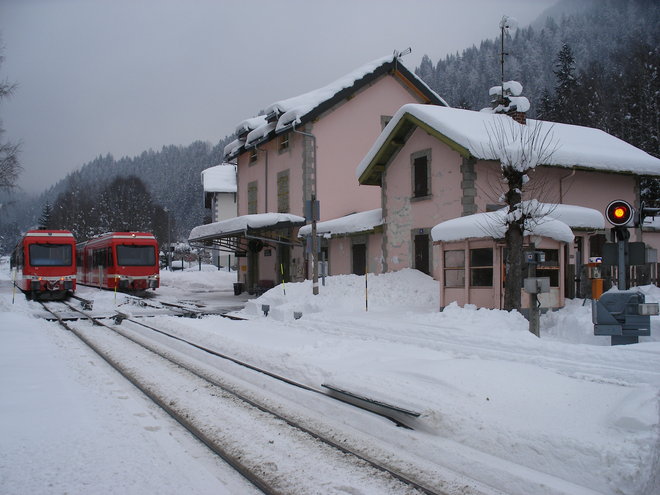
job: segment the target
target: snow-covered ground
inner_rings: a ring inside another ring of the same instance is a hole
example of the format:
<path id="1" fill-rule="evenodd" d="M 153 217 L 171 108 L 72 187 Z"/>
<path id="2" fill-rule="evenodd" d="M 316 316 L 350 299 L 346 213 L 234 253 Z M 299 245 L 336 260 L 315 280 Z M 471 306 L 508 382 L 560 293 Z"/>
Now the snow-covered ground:
<path id="1" fill-rule="evenodd" d="M 366 277 L 344 276 L 331 277 L 314 297 L 310 282 L 276 287 L 237 312 L 244 322 L 214 316 L 196 320 L 159 317 L 158 322 L 216 346 L 226 353 L 315 387 L 330 384 L 422 413 L 411 432 L 382 423 L 372 431 L 362 424 L 361 438 L 393 446 L 403 459 L 423 465 L 440 465 L 449 472 L 475 479 L 499 493 L 551 493 L 656 494 L 660 485 L 660 318 L 653 317 L 652 336 L 635 345 L 610 347 L 608 337 L 594 337 L 589 302 L 569 301 L 565 309 L 541 317 L 541 340 L 528 333 L 526 321 L 519 314 L 452 305 L 438 313 L 438 283 L 412 269 L 396 273 Z M 126 383 L 67 333 L 33 315 L 38 307 L 17 293 L 13 305 L 7 266 L 0 266 L 0 401 L 0 484 L 2 493 L 246 493 L 244 487 L 194 445 Z M 214 271 L 163 272 L 159 297 L 193 300 L 197 296 L 230 300 L 235 274 Z M 121 295 L 84 288 L 95 300 L 95 309 L 123 304 Z M 644 286 L 648 301 L 660 301 L 660 289 Z M 338 423 L 354 421 L 339 415 L 332 419 Z M 270 305 L 268 317 L 263 315 L 262 304 Z"/>

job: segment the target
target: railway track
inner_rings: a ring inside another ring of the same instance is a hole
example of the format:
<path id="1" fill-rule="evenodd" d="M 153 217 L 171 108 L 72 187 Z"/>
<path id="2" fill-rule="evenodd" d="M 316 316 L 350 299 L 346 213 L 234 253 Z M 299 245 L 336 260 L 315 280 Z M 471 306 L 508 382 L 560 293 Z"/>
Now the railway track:
<path id="1" fill-rule="evenodd" d="M 591 349 L 579 347 L 570 355 L 564 347 L 561 354 L 550 358 L 535 350 L 536 340 L 526 342 L 521 340 L 520 346 L 525 352 L 516 352 L 499 344 L 495 341 L 478 341 L 479 337 L 473 338 L 466 335 L 466 342 L 446 337 L 438 330 L 442 323 L 432 324 L 413 320 L 409 325 L 410 330 L 403 339 L 398 331 L 391 331 L 386 327 L 378 326 L 378 336 L 382 341 L 398 344 L 416 343 L 421 347 L 453 352 L 458 355 L 478 353 L 482 359 L 501 359 L 505 357 L 511 362 L 533 363 L 560 373 L 568 374 L 565 370 L 572 369 L 571 376 L 580 376 L 586 379 L 591 374 L 602 376 L 613 370 L 619 376 L 626 374 L 630 383 L 636 383 L 640 376 L 652 378 L 660 375 L 660 371 L 653 369 L 647 369 L 633 360 L 623 357 L 618 357 L 619 363 L 613 364 L 612 359 L 618 359 L 605 352 L 608 348 L 595 347 Z M 366 321 L 359 325 L 350 320 L 337 319 L 332 324 L 322 321 L 314 321 L 315 329 L 326 334 L 335 334 L 338 325 L 343 333 L 349 331 L 355 338 L 364 335 L 372 339 L 373 333 L 369 327 L 370 323 Z M 618 382 L 619 378 L 612 378 Z"/>
<path id="2" fill-rule="evenodd" d="M 43 305 L 64 327 L 71 331 L 123 375 L 167 413 L 264 493 L 314 493 L 325 492 L 318 484 L 329 486 L 342 479 L 344 486 L 358 486 L 366 480 L 371 490 L 377 484 L 382 484 L 382 493 L 422 493 L 436 495 L 451 493 L 460 482 L 461 493 L 485 493 L 477 481 L 469 486 L 457 474 L 451 482 L 431 481 L 423 475 L 424 482 L 415 481 L 420 475 L 413 467 L 410 475 L 392 467 L 391 462 L 374 460 L 370 456 L 347 447 L 344 441 L 334 439 L 332 432 L 307 427 L 299 417 L 284 414 L 267 399 L 259 400 L 218 376 L 217 372 L 195 359 L 157 343 L 141 334 L 137 329 L 158 334 L 216 359 L 228 360 L 309 394 L 321 394 L 327 397 L 327 392 L 300 384 L 182 339 L 130 317 L 123 318 L 120 325 L 107 319 L 99 319 L 67 303 L 68 308 L 81 315 L 81 321 L 75 322 L 61 320 L 51 302 Z M 241 424 L 227 427 L 226 423 L 234 423 L 234 416 L 245 418 L 247 414 L 248 422 L 257 421 L 270 440 L 256 439 L 246 442 L 241 439 Z M 202 419 L 189 406 L 194 403 L 208 403 L 210 410 L 220 409 L 218 415 L 224 419 L 219 423 Z M 154 375 L 145 376 L 145 365 L 138 369 L 123 355 L 136 353 L 153 363 Z M 184 391 L 173 392 L 163 385 L 167 373 L 173 373 L 172 382 L 185 378 Z M 275 449 L 274 458 L 266 458 L 260 449 L 273 450 L 273 443 L 282 443 L 291 444 L 284 453 Z M 277 458 L 293 456 L 295 451 L 294 471 L 280 464 Z M 325 465 L 300 469 L 311 459 L 323 459 Z M 305 479 L 305 472 L 321 479 L 310 482 Z M 116 350 L 130 345 L 130 352 Z M 82 318 L 91 321 L 94 326 L 82 323 Z"/>

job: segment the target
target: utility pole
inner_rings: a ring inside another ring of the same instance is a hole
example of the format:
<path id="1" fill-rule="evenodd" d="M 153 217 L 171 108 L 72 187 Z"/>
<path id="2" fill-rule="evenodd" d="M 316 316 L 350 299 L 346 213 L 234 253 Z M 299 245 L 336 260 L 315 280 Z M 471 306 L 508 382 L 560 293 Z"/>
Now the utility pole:
<path id="1" fill-rule="evenodd" d="M 317 221 L 320 215 L 319 208 L 319 204 L 316 197 L 317 187 L 316 179 L 317 175 L 316 144 L 316 138 L 313 134 L 296 130 L 295 123 L 292 126 L 293 132 L 312 139 L 313 153 L 311 181 L 309 185 L 311 190 L 310 199 L 308 210 L 308 220 L 311 220 L 311 242 L 312 270 L 313 274 L 312 277 L 313 295 L 319 295 L 318 272 L 318 255 Z"/>
<path id="2" fill-rule="evenodd" d="M 316 198 L 316 194 L 312 192 L 311 199 L 311 207 L 310 207 L 312 218 L 312 226 L 311 230 L 312 242 L 312 254 L 313 274 L 312 278 L 313 290 L 313 295 L 319 295 L 318 274 L 318 252 L 319 250 L 317 232 L 317 219 L 318 211 Z"/>

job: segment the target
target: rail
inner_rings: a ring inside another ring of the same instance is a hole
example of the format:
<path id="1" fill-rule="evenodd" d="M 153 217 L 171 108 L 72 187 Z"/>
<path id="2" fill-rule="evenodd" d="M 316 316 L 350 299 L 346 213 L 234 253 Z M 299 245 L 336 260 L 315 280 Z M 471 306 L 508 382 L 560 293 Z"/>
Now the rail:
<path id="1" fill-rule="evenodd" d="M 201 379 L 257 409 L 282 421 L 288 425 L 335 449 L 360 461 L 379 471 L 387 474 L 407 486 L 427 495 L 439 495 L 445 493 L 437 491 L 412 480 L 408 476 L 386 466 L 311 429 L 263 404 L 259 403 L 243 394 L 184 363 L 179 359 L 167 355 L 159 349 L 157 344 L 147 343 L 127 331 L 122 323 L 121 327 L 109 324 L 65 302 L 64 304 L 95 324 L 112 331 Z M 56 313 L 42 303 L 45 309 L 54 316 L 64 328 L 71 331 L 81 340 L 124 376 L 148 397 L 215 453 L 264 493 L 279 493 L 270 486 L 268 482 L 251 472 L 241 460 L 235 458 L 197 427 L 187 414 L 182 414 L 133 376 L 129 368 L 116 361 L 73 326 L 58 318 Z M 122 322 L 126 321 L 166 336 L 202 351 L 232 362 L 285 383 L 313 393 L 321 394 L 327 397 L 332 397 L 323 391 L 291 380 L 194 343 L 131 318 L 123 318 Z M 398 419 L 388 418 L 398 424 Z M 375 413 L 387 417 L 383 414 Z"/>

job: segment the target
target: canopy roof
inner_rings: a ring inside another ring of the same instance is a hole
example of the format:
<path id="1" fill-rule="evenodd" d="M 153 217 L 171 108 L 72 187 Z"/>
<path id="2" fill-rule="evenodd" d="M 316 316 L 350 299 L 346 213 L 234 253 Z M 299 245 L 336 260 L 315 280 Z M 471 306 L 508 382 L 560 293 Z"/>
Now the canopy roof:
<path id="1" fill-rule="evenodd" d="M 564 242 L 572 242 L 574 238 L 572 229 L 591 229 L 596 230 L 603 229 L 605 225 L 604 217 L 599 211 L 581 206 L 545 204 L 534 200 L 523 203 L 524 210 L 533 213 L 534 220 L 530 221 L 524 235 L 536 235 L 550 238 Z M 447 242 L 478 238 L 492 238 L 499 239 L 504 238 L 506 226 L 507 207 L 493 212 L 480 213 L 452 219 L 441 223 L 432 228 L 431 235 L 434 242 L 442 241 Z"/>
<path id="2" fill-rule="evenodd" d="M 317 223 L 317 234 L 327 237 L 373 231 L 377 227 L 383 224 L 382 212 L 382 208 L 375 209 L 348 215 L 339 218 Z M 300 228 L 298 235 L 300 237 L 306 237 L 311 235 L 311 224 Z"/>
<path id="3" fill-rule="evenodd" d="M 296 215 L 281 213 L 265 213 L 245 215 L 209 224 L 201 225 L 192 229 L 188 239 L 191 244 L 201 243 L 206 244 L 213 244 L 221 250 L 237 252 L 245 252 L 251 249 L 250 241 L 258 241 L 276 244 L 295 244 L 289 237 L 288 229 L 305 225 L 305 218 Z"/>

